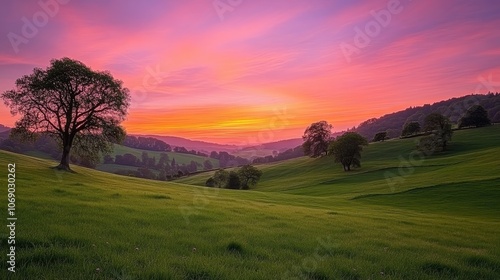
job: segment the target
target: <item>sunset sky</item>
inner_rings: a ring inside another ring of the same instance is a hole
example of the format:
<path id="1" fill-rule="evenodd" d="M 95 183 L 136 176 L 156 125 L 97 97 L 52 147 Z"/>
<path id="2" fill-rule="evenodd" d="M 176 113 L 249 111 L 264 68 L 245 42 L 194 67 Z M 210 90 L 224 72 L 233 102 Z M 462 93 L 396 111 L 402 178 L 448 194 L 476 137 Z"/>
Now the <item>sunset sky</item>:
<path id="1" fill-rule="evenodd" d="M 221 143 L 250 144 L 300 137 L 310 123 L 324 119 L 334 125 L 334 130 L 342 130 L 354 126 L 367 119 L 409 107 L 473 93 L 500 91 L 500 2 L 488 0 L 446 0 L 442 1 L 406 0 L 302 0 L 262 1 L 258 0 L 114 1 L 43 0 L 39 1 L 3 1 L 0 13 L 0 92 L 14 88 L 15 79 L 32 72 L 33 67 L 47 67 L 51 59 L 68 57 L 79 60 L 96 70 L 108 70 L 131 90 L 132 102 L 127 119 L 124 123 L 128 133 L 170 135 Z M 0 107 L 0 123 L 12 127 L 16 119 L 2 103 Z"/>

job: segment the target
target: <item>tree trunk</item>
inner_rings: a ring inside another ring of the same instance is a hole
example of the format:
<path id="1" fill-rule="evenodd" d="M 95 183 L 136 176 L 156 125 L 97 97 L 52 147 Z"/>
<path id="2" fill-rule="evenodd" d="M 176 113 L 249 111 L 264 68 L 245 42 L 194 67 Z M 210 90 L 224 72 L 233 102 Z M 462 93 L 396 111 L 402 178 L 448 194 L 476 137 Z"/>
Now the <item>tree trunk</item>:
<path id="1" fill-rule="evenodd" d="M 60 163 L 56 168 L 60 170 L 71 171 L 69 164 L 70 158 L 70 149 L 71 149 L 70 145 L 66 144 L 67 145 L 64 145 L 62 157 Z"/>

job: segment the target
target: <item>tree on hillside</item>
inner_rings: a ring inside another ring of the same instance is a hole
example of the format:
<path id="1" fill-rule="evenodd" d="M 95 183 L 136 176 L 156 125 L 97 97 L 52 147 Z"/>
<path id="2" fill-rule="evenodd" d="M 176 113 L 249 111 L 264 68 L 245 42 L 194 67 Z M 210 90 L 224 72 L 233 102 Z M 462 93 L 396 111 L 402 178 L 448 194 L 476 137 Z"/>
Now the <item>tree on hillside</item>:
<path id="1" fill-rule="evenodd" d="M 463 117 L 459 120 L 458 127 L 460 128 L 473 126 L 474 127 L 481 127 L 489 125 L 491 125 L 491 121 L 488 116 L 488 113 L 482 106 L 478 105 L 473 105 L 473 106 L 469 108 Z"/>
<path id="2" fill-rule="evenodd" d="M 441 114 L 437 113 L 431 113 L 425 118 L 424 123 L 424 131 L 433 133 L 425 140 L 429 143 L 431 143 L 434 145 L 438 145 L 432 150 L 445 150 L 449 141 L 451 141 L 452 133 L 453 133 L 452 129 L 451 124 L 448 118 L 447 118 Z"/>
<path id="3" fill-rule="evenodd" d="M 330 143 L 329 150 L 329 154 L 333 156 L 335 160 L 343 165 L 344 171 L 350 171 L 352 166 L 356 167 L 360 167 L 362 165 L 360 164 L 361 156 L 362 146 L 368 145 L 368 141 L 363 137 L 359 134 L 355 132 L 347 132 Z"/>
<path id="4" fill-rule="evenodd" d="M 413 122 L 408 122 L 404 125 L 403 130 L 401 136 L 405 137 L 417 134 L 421 131 L 421 127 L 419 122 L 417 121 L 411 121 Z"/>
<path id="5" fill-rule="evenodd" d="M 240 178 L 237 172 L 233 171 L 230 171 L 228 174 L 226 185 L 225 187 L 228 189 L 240 189 L 241 187 L 241 183 Z"/>
<path id="6" fill-rule="evenodd" d="M 387 132 L 378 132 L 374 137 L 372 141 L 375 142 L 383 141 L 387 139 L 388 139 L 387 134 Z"/>
<path id="7" fill-rule="evenodd" d="M 311 124 L 305 131 L 303 137 L 304 142 L 302 146 L 305 154 L 314 157 L 319 157 L 327 154 L 329 142 L 331 137 L 331 132 L 332 126 L 325 121 L 322 121 Z"/>
<path id="8" fill-rule="evenodd" d="M 262 171 L 251 165 L 243 165 L 237 172 L 240 177 L 241 185 L 243 189 L 249 189 L 251 185 L 252 186 L 256 185 L 262 175 Z"/>
<path id="9" fill-rule="evenodd" d="M 214 173 L 213 178 L 216 187 L 220 188 L 224 187 L 227 183 L 229 175 L 230 174 L 226 171 L 222 169 L 220 169 Z"/>
<path id="10" fill-rule="evenodd" d="M 58 169 L 70 171 L 70 154 L 73 147 L 77 147 L 78 152 L 89 154 L 96 158 L 100 152 L 109 152 L 112 147 L 110 143 L 123 140 L 125 133 L 120 124 L 126 116 L 130 98 L 128 89 L 123 87 L 123 83 L 113 78 L 109 72 L 94 71 L 81 62 L 67 58 L 52 60 L 50 66 L 45 69 L 35 68 L 31 75 L 26 75 L 16 80 L 16 88 L 5 92 L 1 96 L 13 115 L 20 114 L 22 118 L 16 122 L 14 134 L 26 139 L 33 139 L 35 135 L 46 134 L 58 139 L 62 149 L 62 155 Z"/>

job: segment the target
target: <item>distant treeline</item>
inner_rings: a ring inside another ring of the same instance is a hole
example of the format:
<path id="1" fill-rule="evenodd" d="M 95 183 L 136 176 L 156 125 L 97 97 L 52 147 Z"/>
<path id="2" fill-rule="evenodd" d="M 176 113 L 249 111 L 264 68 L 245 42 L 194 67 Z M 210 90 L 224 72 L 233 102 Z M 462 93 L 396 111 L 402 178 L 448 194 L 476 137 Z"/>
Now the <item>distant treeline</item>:
<path id="1" fill-rule="evenodd" d="M 212 170 L 214 167 L 211 161 L 207 159 L 202 164 L 193 160 L 191 160 L 189 164 L 180 164 L 176 162 L 175 158 L 170 159 L 168 154 L 162 152 L 157 160 L 156 156 L 150 157 L 147 152 L 143 152 L 140 158 L 139 158 L 132 154 L 128 153 L 121 155 L 116 155 L 114 158 L 108 154 L 104 158 L 104 164 L 115 164 L 133 167 L 137 167 L 137 169 L 125 169 L 114 172 L 123 175 L 160 180 L 169 180 L 202 170 Z"/>
<path id="2" fill-rule="evenodd" d="M 162 152 L 163 151 L 168 152 L 172 151 L 172 147 L 168 144 L 162 141 L 155 138 L 147 137 L 141 137 L 129 136 L 127 135 L 125 139 L 122 144 L 122 145 L 133 148 L 154 151 L 158 151 Z"/>
<path id="3" fill-rule="evenodd" d="M 383 131 L 387 133 L 387 138 L 395 138 L 402 135 L 402 131 L 406 123 L 414 122 L 418 122 L 423 125 L 425 117 L 432 113 L 439 113 L 449 118 L 452 123 L 457 124 L 461 117 L 463 117 L 467 110 L 474 105 L 480 105 L 486 110 L 491 121 L 495 123 L 500 122 L 500 93 L 491 93 L 483 95 L 474 94 L 442 101 L 432 104 L 427 104 L 417 107 L 411 107 L 401 111 L 385 115 L 379 118 L 373 118 L 366 121 L 353 129 L 367 139 L 373 139 L 376 134 Z"/>
<path id="4" fill-rule="evenodd" d="M 250 163 L 250 161 L 244 158 L 237 156 L 232 155 L 226 152 L 220 152 L 212 151 L 210 155 L 202 152 L 193 150 L 189 150 L 184 147 L 176 147 L 172 148 L 169 144 L 155 138 L 149 137 L 144 137 L 126 136 L 126 138 L 122 145 L 133 148 L 152 151 L 163 151 L 168 152 L 172 151 L 178 153 L 189 154 L 204 157 L 208 157 L 219 160 L 220 166 L 223 168 L 228 167 L 232 167 L 245 165 Z"/>
<path id="5" fill-rule="evenodd" d="M 283 152 L 276 155 L 277 156 L 270 155 L 268 156 L 255 158 L 252 162 L 254 164 L 258 164 L 275 162 L 285 160 L 296 158 L 304 156 L 304 151 L 302 146 L 298 146 L 292 149 L 289 149 Z"/>

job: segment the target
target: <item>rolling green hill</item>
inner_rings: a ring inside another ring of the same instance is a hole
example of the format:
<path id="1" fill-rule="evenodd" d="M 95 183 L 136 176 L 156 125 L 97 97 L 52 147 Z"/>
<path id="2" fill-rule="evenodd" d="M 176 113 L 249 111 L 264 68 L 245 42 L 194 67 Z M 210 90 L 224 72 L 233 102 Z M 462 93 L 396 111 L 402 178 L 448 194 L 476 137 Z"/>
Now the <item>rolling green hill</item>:
<path id="1" fill-rule="evenodd" d="M 179 183 L 152 181 L 115 175 L 74 166 L 76 173 L 61 173 L 50 168 L 56 162 L 0 151 L 0 178 L 7 178 L 7 164 L 16 163 L 16 272 L 12 279 L 141 279 L 500 279 L 500 148 L 498 144 L 500 126 L 456 132 L 450 151 L 421 161 L 392 187 L 383 176 L 386 171 L 397 173 L 402 158 L 407 160 L 415 141 L 408 139 L 372 144 L 363 152 L 362 169 L 347 174 L 329 159 L 299 159 L 261 166 L 265 176 L 254 191 L 238 191 L 197 187 Z M 5 198 L 0 212 L 7 214 L 7 187 L 0 190 L 0 196 Z M 198 175 L 183 180 L 191 183 L 204 182 L 206 175 Z M 8 233 L 5 227 L 1 234 L 1 244 L 6 245 Z M 6 246 L 2 246 L 1 262 L 6 263 Z"/>
<path id="2" fill-rule="evenodd" d="M 332 158 L 328 157 L 317 159 L 304 157 L 278 163 L 258 165 L 264 174 L 255 190 L 266 192 L 280 192 L 313 196 L 342 196 L 350 198 L 369 193 L 379 193 L 384 194 L 403 191 L 419 187 L 428 187 L 443 183 L 456 183 L 480 180 L 488 180 L 500 177 L 500 146 L 498 142 L 500 134 L 500 124 L 490 127 L 455 131 L 451 145 L 448 151 L 428 158 L 422 158 L 414 154 L 417 138 L 405 139 L 396 139 L 384 142 L 371 143 L 362 153 L 362 168 L 349 172 L 344 172 L 340 164 L 334 163 Z M 179 179 L 177 182 L 203 186 L 205 182 L 213 173 L 208 172 Z M 394 184 L 389 184 L 386 175 L 393 180 Z"/>

